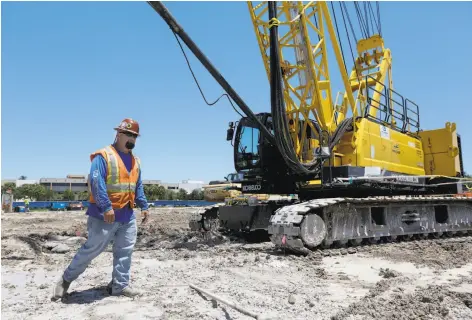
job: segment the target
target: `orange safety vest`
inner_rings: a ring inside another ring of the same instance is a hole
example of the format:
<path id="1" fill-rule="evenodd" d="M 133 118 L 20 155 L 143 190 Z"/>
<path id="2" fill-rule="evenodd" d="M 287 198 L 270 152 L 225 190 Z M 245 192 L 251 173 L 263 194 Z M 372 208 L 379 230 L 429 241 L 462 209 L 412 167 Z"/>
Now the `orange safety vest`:
<path id="1" fill-rule="evenodd" d="M 107 164 L 107 174 L 106 181 L 107 193 L 112 205 L 112 209 L 119 209 L 124 207 L 129 204 L 132 209 L 134 207 L 135 199 L 135 192 L 140 170 L 140 159 L 132 154 L 132 167 L 129 173 L 125 165 L 120 156 L 113 146 L 110 145 L 91 154 L 90 156 L 91 162 L 97 154 L 103 156 Z M 91 190 L 91 178 L 90 176 L 88 181 L 89 197 L 90 203 L 95 203 Z"/>

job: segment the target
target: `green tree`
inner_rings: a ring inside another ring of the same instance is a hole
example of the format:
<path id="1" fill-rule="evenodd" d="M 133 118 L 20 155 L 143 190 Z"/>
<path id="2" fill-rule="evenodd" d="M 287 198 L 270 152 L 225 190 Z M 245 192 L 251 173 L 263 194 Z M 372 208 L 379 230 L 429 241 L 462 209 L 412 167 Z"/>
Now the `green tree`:
<path id="1" fill-rule="evenodd" d="M 18 188 L 17 188 L 16 192 L 17 198 L 22 198 L 27 197 L 41 201 L 45 199 L 47 194 L 47 189 L 43 186 L 39 184 L 25 184 Z"/>
<path id="2" fill-rule="evenodd" d="M 166 196 L 166 190 L 164 186 L 160 185 L 158 187 L 157 185 L 156 196 L 157 194 L 157 199 L 162 200 L 164 200 Z"/>
<path id="3" fill-rule="evenodd" d="M 22 174 L 19 178 L 19 180 L 27 180 L 27 176 L 23 175 Z"/>
<path id="4" fill-rule="evenodd" d="M 16 189 L 16 183 L 12 182 L 6 182 L 3 186 L 2 184 L 1 190 L 2 194 L 7 193 L 5 192 L 9 189 L 14 193 Z"/>
<path id="5" fill-rule="evenodd" d="M 33 184 L 35 185 L 30 185 L 32 186 L 30 192 L 31 192 L 30 196 L 38 201 L 42 201 L 47 200 L 47 191 L 48 191 L 45 186 L 38 184 Z"/>
<path id="6" fill-rule="evenodd" d="M 78 200 L 88 200 L 89 196 L 88 192 L 86 191 L 81 191 L 83 192 L 78 192 L 77 195 Z"/>
<path id="7" fill-rule="evenodd" d="M 64 191 L 63 196 L 63 200 L 70 201 L 71 201 L 75 199 L 75 195 L 74 194 L 71 190 L 68 189 Z"/>
<path id="8" fill-rule="evenodd" d="M 144 193 L 147 199 L 150 200 L 151 200 L 152 194 L 152 190 L 151 185 L 144 185 L 143 187 Z"/>
<path id="9" fill-rule="evenodd" d="M 53 198 L 50 200 L 57 201 L 64 200 L 64 194 L 59 192 L 55 192 L 53 195 Z"/>
<path id="10" fill-rule="evenodd" d="M 26 197 L 28 197 L 33 198 L 34 190 L 32 185 L 29 184 L 25 184 L 21 186 L 16 188 L 16 189 L 14 192 L 14 196 L 16 199 L 20 199 Z"/>
<path id="11" fill-rule="evenodd" d="M 190 194 L 188 198 L 188 199 L 193 200 L 203 200 L 204 197 L 203 190 L 199 189 L 194 189 Z"/>
<path id="12" fill-rule="evenodd" d="M 54 200 L 55 196 L 55 192 L 52 190 L 48 188 L 46 188 L 46 192 L 44 201 L 45 200 L 50 201 L 50 200 Z"/>
<path id="13" fill-rule="evenodd" d="M 163 186 L 159 185 L 145 185 L 144 188 L 145 194 L 147 199 L 150 200 L 160 200 L 164 199 L 166 194 L 166 190 Z"/>
<path id="14" fill-rule="evenodd" d="M 175 200 L 177 197 L 177 193 L 175 191 L 169 189 L 165 190 L 165 192 L 164 199 L 167 200 Z"/>
<path id="15" fill-rule="evenodd" d="M 180 200 L 186 200 L 188 198 L 188 194 L 186 190 L 181 188 L 177 193 L 177 199 Z"/>
<path id="16" fill-rule="evenodd" d="M 158 200 L 161 193 L 160 186 L 158 185 L 151 185 L 149 189 L 150 189 L 151 198 L 147 200 Z"/>

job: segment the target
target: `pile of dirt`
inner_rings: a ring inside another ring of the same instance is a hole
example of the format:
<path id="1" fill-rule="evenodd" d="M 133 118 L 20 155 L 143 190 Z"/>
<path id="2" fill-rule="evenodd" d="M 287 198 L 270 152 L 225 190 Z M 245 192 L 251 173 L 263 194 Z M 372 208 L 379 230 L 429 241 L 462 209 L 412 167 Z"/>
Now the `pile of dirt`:
<path id="1" fill-rule="evenodd" d="M 32 260 L 36 259 L 36 257 L 42 253 L 42 248 L 40 244 L 36 239 L 25 236 L 10 236 L 6 237 L 2 237 L 2 241 L 1 245 L 2 249 L 1 256 L 2 260 L 2 264 L 7 263 L 11 261 Z"/>
<path id="2" fill-rule="evenodd" d="M 344 310 L 331 318 L 333 320 L 353 318 L 358 315 L 364 319 L 443 319 L 449 315 L 455 318 L 460 318 L 471 315 L 472 301 L 472 293 L 464 293 L 451 291 L 444 287 L 431 285 L 426 288 L 416 289 L 412 294 L 405 294 L 401 288 L 397 288 L 388 298 L 379 297 L 381 293 L 388 290 L 389 284 L 387 280 L 381 280 L 375 288 L 370 291 L 368 295 L 358 302 L 352 304 Z"/>
<path id="3" fill-rule="evenodd" d="M 445 269 L 461 267 L 472 261 L 472 243 L 469 236 L 462 238 L 457 238 L 434 240 L 430 240 L 395 243 L 377 246 L 372 246 L 370 252 L 373 256 L 386 258 L 392 261 L 404 261 L 411 262 L 418 266 L 426 266 L 438 269 Z"/>
<path id="4" fill-rule="evenodd" d="M 204 249 L 225 243 L 229 243 L 231 240 L 230 238 L 221 234 L 215 232 L 211 233 L 194 232 L 184 228 L 170 228 L 155 224 L 150 225 L 146 224 L 138 229 L 136 248 L 150 248 L 157 249 L 161 248 L 168 249 L 182 249 L 195 250 Z"/>
<path id="5" fill-rule="evenodd" d="M 15 261 L 28 260 L 34 261 L 37 263 L 51 257 L 46 254 L 63 254 L 68 253 L 76 249 L 87 240 L 83 237 L 58 235 L 57 233 L 50 232 L 47 234 L 34 234 L 18 235 L 2 237 L 2 263 L 11 264 L 15 264 Z"/>

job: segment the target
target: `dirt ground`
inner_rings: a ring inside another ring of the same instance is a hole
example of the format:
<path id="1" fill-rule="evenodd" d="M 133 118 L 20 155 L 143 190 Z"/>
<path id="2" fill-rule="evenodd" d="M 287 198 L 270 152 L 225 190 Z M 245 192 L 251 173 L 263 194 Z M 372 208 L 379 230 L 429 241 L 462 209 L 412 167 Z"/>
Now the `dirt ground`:
<path id="1" fill-rule="evenodd" d="M 472 319 L 472 239 L 468 237 L 386 244 L 356 248 L 317 251 L 307 256 L 300 256 L 276 251 L 270 243 L 247 243 L 222 236 L 214 236 L 205 240 L 188 232 L 187 220 L 191 208 L 154 208 L 148 225 L 139 226 L 138 244 L 133 255 L 132 272 L 132 285 L 144 291 L 144 295 L 135 299 L 108 296 L 104 288 L 111 278 L 112 266 L 111 247 L 94 260 L 85 272 L 72 284 L 66 300 L 51 302 L 52 287 L 86 238 L 86 217 L 84 212 L 68 212 L 18 213 L 2 214 L 2 253 L 2 319 L 252 319 L 242 313 L 190 288 L 188 284 L 193 284 L 235 302 L 251 312 L 282 319 Z"/>

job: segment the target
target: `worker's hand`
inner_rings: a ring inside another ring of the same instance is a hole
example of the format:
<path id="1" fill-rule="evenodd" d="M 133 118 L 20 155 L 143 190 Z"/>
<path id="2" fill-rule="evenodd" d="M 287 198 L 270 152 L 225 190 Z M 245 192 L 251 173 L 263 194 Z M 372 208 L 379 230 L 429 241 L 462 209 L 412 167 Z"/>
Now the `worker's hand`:
<path id="1" fill-rule="evenodd" d="M 142 222 L 143 224 L 147 222 L 149 216 L 149 212 L 148 210 L 145 210 L 141 211 Z"/>
<path id="2" fill-rule="evenodd" d="M 115 220 L 115 214 L 113 209 L 110 210 L 104 213 L 104 218 L 105 222 L 109 223 L 113 223 Z"/>

